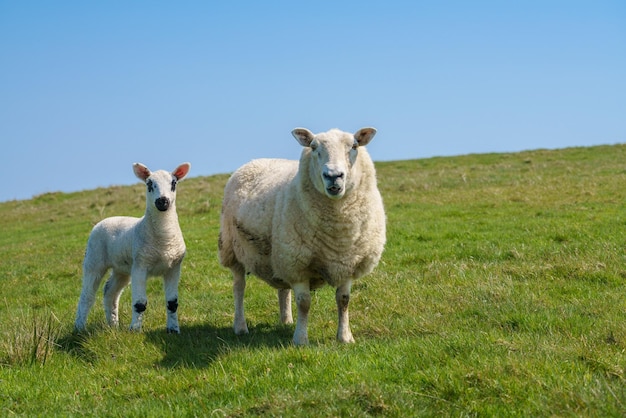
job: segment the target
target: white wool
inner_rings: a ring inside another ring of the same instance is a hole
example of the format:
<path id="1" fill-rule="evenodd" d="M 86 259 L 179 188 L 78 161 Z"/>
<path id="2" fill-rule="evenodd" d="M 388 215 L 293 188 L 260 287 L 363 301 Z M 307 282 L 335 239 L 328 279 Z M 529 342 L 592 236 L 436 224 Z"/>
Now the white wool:
<path id="1" fill-rule="evenodd" d="M 107 320 L 110 325 L 117 326 L 119 321 L 118 309 L 119 299 L 124 288 L 131 281 L 133 310 L 130 328 L 134 330 L 140 330 L 144 311 L 147 305 L 146 282 L 149 276 L 163 276 L 167 314 L 167 331 L 176 333 L 180 331 L 177 317 L 178 297 L 178 286 L 182 262 L 186 252 L 185 244 L 176 213 L 176 184 L 188 174 L 190 163 L 182 164 L 170 173 L 163 170 L 152 172 L 145 166 L 135 162 L 133 169 L 137 177 L 144 181 L 147 189 L 145 215 L 140 218 L 118 216 L 104 219 L 95 226 L 90 235 L 83 264 L 83 286 L 77 310 L 75 325 L 76 329 L 81 330 L 85 328 L 88 314 L 95 300 L 95 294 L 106 272 L 110 269 L 111 275 L 104 287 L 104 296 L 103 301 Z"/>
<path id="2" fill-rule="evenodd" d="M 239 334 L 248 332 L 243 309 L 243 297 L 246 273 L 254 274 L 279 290 L 281 320 L 285 323 L 292 322 L 289 289 L 293 289 L 298 307 L 298 316 L 294 339 L 295 344 L 308 344 L 307 324 L 311 290 L 328 283 L 337 289 L 336 297 L 339 314 L 338 339 L 343 342 L 353 342 L 347 311 L 352 281 L 370 273 L 379 262 L 385 243 L 385 215 L 381 196 L 377 187 L 374 166 L 365 148 L 376 132 L 373 128 L 364 128 L 354 134 L 333 130 L 316 135 L 300 127 L 292 133 L 304 148 L 299 161 L 268 159 L 254 160 L 238 169 L 230 178 L 225 188 L 219 245 L 220 262 L 233 271 L 235 304 L 235 332 Z"/>

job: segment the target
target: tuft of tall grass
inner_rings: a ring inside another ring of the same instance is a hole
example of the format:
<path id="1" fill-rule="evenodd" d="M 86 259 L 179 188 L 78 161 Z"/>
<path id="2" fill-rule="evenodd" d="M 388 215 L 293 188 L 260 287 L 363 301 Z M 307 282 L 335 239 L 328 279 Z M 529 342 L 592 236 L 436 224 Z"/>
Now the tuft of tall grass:
<path id="1" fill-rule="evenodd" d="M 61 331 L 61 323 L 53 311 L 46 313 L 39 313 L 22 314 L 15 317 L 11 324 L 11 326 L 4 330 L 2 338 L 0 342 L 0 363 L 10 365 L 37 365 L 44 366 L 52 354 L 55 347 L 58 347 L 57 340 L 59 339 Z"/>

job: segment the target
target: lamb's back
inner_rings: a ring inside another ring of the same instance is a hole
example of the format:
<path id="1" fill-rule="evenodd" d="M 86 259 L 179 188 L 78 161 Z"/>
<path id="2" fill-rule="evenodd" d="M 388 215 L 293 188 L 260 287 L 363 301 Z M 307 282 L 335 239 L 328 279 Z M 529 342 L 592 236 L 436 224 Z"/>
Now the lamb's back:
<path id="1" fill-rule="evenodd" d="M 103 268 L 115 268 L 130 275 L 130 269 L 132 265 L 133 253 L 132 253 L 134 234 L 134 228 L 141 220 L 141 218 L 123 216 L 108 217 L 95 225 L 89 237 L 86 251 L 89 256 L 85 258 L 85 262 L 96 263 L 101 263 Z"/>

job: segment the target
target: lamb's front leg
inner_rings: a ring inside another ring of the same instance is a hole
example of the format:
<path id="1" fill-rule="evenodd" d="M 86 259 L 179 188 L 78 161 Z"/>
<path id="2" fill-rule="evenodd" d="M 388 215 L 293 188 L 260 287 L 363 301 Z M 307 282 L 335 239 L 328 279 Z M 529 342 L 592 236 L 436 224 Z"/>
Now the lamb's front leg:
<path id="1" fill-rule="evenodd" d="M 147 296 L 146 291 L 147 273 L 147 269 L 137 266 L 133 266 L 131 273 L 131 282 L 132 316 L 130 327 L 131 330 L 140 332 L 142 325 L 143 314 L 147 307 Z"/>
<path id="2" fill-rule="evenodd" d="M 292 287 L 296 301 L 297 307 L 297 319 L 296 326 L 293 337 L 293 341 L 295 345 L 308 345 L 309 342 L 308 337 L 308 315 L 311 303 L 310 286 L 309 281 L 298 283 L 292 284 Z"/>
<path id="3" fill-rule="evenodd" d="M 350 329 L 348 307 L 350 298 L 351 286 L 351 281 L 348 281 L 336 289 L 336 300 L 338 311 L 338 326 L 337 337 L 338 341 L 345 343 L 351 343 L 355 342 Z"/>
<path id="4" fill-rule="evenodd" d="M 181 265 L 179 264 L 168 271 L 164 276 L 164 287 L 166 304 L 167 314 L 167 321 L 166 325 L 167 333 L 180 333 L 177 313 L 178 303 L 178 288 L 181 270 Z"/>

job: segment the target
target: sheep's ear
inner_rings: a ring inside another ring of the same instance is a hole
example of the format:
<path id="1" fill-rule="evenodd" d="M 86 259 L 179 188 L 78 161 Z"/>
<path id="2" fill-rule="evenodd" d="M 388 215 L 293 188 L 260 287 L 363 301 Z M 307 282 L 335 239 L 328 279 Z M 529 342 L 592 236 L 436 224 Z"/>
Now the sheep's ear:
<path id="1" fill-rule="evenodd" d="M 134 163 L 133 166 L 133 170 L 136 176 L 140 179 L 144 181 L 149 177 L 151 173 L 149 169 L 144 165 L 140 163 Z"/>
<path id="2" fill-rule="evenodd" d="M 366 127 L 368 128 L 363 128 L 357 131 L 354 135 L 354 137 L 357 142 L 359 146 L 364 146 L 368 144 L 373 138 L 375 135 L 377 131 L 375 128 L 371 127 Z"/>
<path id="3" fill-rule="evenodd" d="M 176 179 L 180 181 L 181 180 L 187 175 L 190 169 L 191 165 L 189 162 L 185 162 L 177 167 L 172 173 L 172 175 L 177 178 Z"/>
<path id="4" fill-rule="evenodd" d="M 301 145 L 305 147 L 309 147 L 315 136 L 312 132 L 305 128 L 297 128 L 292 131 L 292 134 Z"/>

